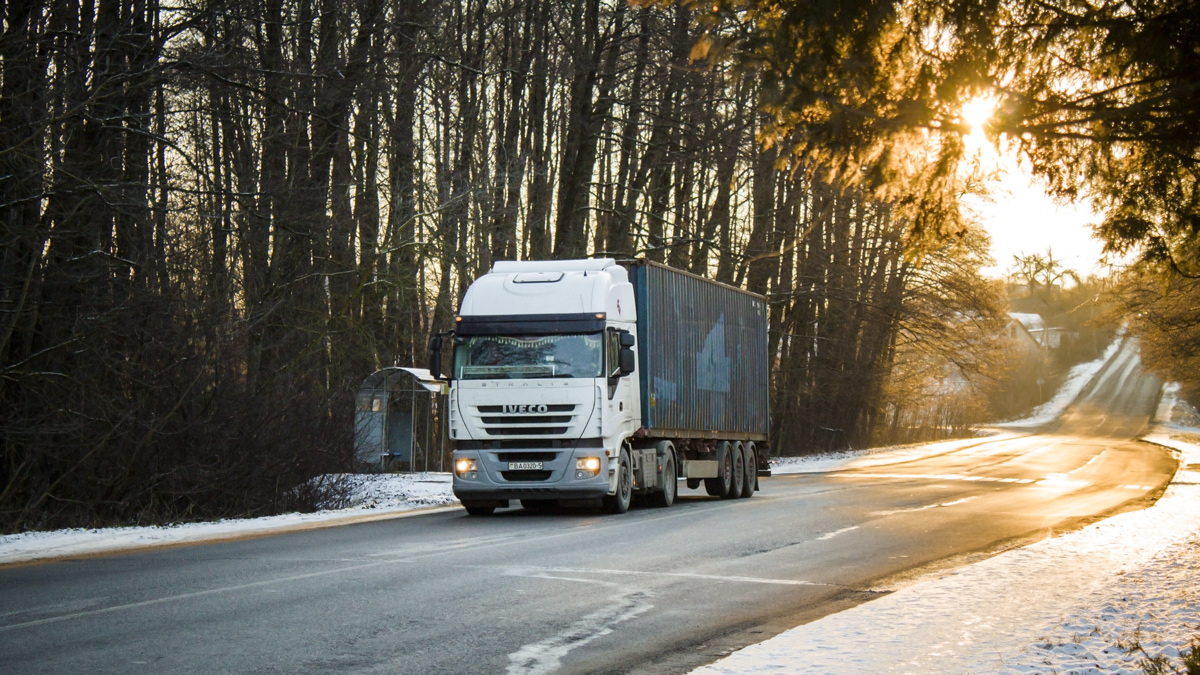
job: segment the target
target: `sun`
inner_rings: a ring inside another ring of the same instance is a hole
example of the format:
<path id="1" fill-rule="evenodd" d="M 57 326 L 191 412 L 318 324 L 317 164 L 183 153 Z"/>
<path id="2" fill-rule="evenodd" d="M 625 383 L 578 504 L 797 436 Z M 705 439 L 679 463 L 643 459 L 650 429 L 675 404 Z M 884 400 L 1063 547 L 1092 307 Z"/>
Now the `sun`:
<path id="1" fill-rule="evenodd" d="M 971 135 L 982 134 L 984 126 L 990 121 L 994 114 L 998 103 L 996 97 L 980 96 L 972 99 L 963 104 L 960 115 L 963 123 L 968 127 Z"/>

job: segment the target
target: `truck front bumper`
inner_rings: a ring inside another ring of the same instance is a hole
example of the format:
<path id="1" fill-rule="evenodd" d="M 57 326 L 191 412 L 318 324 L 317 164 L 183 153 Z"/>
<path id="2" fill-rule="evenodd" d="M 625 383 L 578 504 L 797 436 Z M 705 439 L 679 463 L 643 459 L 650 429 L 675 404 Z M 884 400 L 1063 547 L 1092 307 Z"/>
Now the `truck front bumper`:
<path id="1" fill-rule="evenodd" d="M 475 460 L 475 471 L 462 475 L 456 470 L 453 480 L 453 492 L 458 499 L 465 501 L 488 501 L 517 499 L 572 500 L 588 500 L 601 498 L 609 494 L 611 489 L 608 461 L 603 448 L 563 449 L 555 452 L 503 450 L 455 450 L 453 454 L 455 467 L 460 459 Z M 599 458 L 600 466 L 595 475 L 582 475 L 577 467 L 577 460 L 589 457 Z M 541 468 L 533 469 L 520 468 L 534 462 Z"/>

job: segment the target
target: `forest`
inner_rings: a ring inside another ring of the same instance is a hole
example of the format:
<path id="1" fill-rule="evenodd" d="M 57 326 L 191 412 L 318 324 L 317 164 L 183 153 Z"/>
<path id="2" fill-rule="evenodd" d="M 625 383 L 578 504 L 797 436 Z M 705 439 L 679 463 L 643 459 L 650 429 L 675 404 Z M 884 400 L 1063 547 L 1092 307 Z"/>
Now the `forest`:
<path id="1" fill-rule="evenodd" d="M 1060 196 L 1091 194 L 1111 209 L 1102 227 L 1114 251 L 1145 251 L 1145 278 L 1191 280 L 1197 223 L 1194 193 L 1196 150 L 1196 13 L 1190 3 L 1136 3 L 1144 12 L 1121 13 L 1117 4 L 922 2 L 775 3 L 506 0 L 192 0 L 5 0 L 0 58 L 0 531 L 261 514 L 305 506 L 293 488 L 314 476 L 349 466 L 354 388 L 383 365 L 426 365 L 428 337 L 449 327 L 466 286 L 498 259 L 645 257 L 766 295 L 770 308 L 772 443 L 777 453 L 798 454 L 829 446 L 952 433 L 1003 410 L 986 400 L 972 414 L 922 418 L 895 365 L 939 360 L 994 390 L 1012 377 L 1001 336 L 1006 307 L 1001 283 L 982 277 L 988 241 L 955 200 L 981 187 L 962 146 L 961 103 L 992 86 L 1004 96 L 989 135 L 1016 143 Z M 1070 101 L 1050 66 L 1073 62 L 1060 48 L 1066 37 L 1114 68 L 1091 68 L 1095 92 L 1075 82 Z M 1117 162 L 1159 167 L 1141 186 Z M 1167 59 L 1140 49 L 1169 29 Z M 1025 29 L 1012 29 L 1013 12 L 1028 14 Z"/>

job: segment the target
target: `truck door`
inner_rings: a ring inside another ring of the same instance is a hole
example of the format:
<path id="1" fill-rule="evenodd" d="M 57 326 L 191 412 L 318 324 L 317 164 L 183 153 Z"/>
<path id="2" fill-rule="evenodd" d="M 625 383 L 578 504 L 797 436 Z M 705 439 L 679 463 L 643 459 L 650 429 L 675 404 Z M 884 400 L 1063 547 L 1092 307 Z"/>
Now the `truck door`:
<path id="1" fill-rule="evenodd" d="M 627 435 L 635 431 L 637 426 L 635 416 L 637 405 L 635 395 L 637 388 L 636 373 L 622 375 L 620 367 L 621 335 L 628 332 L 611 327 L 606 330 L 605 341 L 605 364 L 607 379 L 607 396 L 604 405 L 604 435 L 611 436 L 616 434 Z"/>

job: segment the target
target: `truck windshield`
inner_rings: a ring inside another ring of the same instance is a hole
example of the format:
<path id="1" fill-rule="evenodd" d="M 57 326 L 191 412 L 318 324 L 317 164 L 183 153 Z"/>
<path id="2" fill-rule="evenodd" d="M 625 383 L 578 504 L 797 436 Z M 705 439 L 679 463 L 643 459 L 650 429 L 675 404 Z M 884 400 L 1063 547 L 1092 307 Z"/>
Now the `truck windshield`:
<path id="1" fill-rule="evenodd" d="M 464 380 L 485 379 L 579 378 L 596 378 L 602 375 L 602 333 L 590 334 L 568 334 L 537 336 L 473 336 L 459 339 L 454 354 L 454 377 Z"/>

